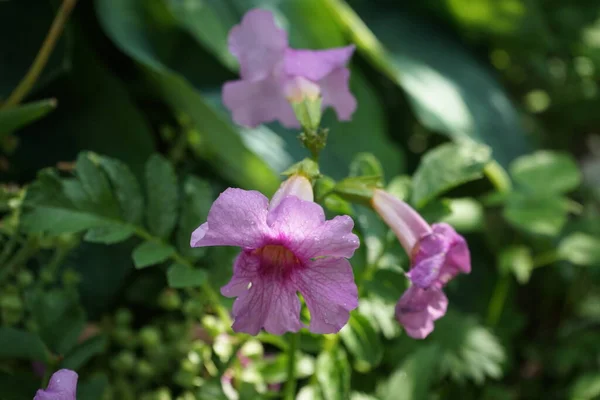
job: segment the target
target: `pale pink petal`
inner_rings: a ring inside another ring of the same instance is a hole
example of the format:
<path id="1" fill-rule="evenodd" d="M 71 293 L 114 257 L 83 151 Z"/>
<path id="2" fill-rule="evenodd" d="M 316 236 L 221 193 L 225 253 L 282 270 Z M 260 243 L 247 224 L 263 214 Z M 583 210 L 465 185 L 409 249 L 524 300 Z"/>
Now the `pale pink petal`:
<path id="1" fill-rule="evenodd" d="M 335 111 L 339 120 L 344 121 L 350 120 L 357 107 L 357 102 L 350 90 L 349 85 L 350 71 L 346 68 L 342 67 L 335 70 L 318 82 L 320 87 L 323 100 L 323 107 L 332 106 Z"/>
<path id="2" fill-rule="evenodd" d="M 437 288 L 422 289 L 412 285 L 403 295 L 398 302 L 396 306 L 396 317 L 408 335 L 416 339 L 422 339 L 428 336 L 434 330 L 434 321 L 442 317 L 446 312 L 448 303 L 448 299 L 441 289 Z"/>
<path id="3" fill-rule="evenodd" d="M 46 390 L 42 389 L 38 390 L 33 400 L 76 400 L 76 390 L 78 378 L 78 374 L 72 370 L 62 369 L 53 374 L 50 380 Z"/>
<path id="4" fill-rule="evenodd" d="M 230 297 L 237 296 L 233 306 L 232 313 L 234 320 L 232 327 L 234 331 L 257 335 L 263 327 L 268 333 L 282 334 L 288 331 L 296 332 L 303 326 L 299 320 L 300 310 L 300 304 L 296 291 L 291 282 L 282 275 L 266 273 L 261 268 L 260 259 L 247 252 L 243 252 L 236 260 L 234 268 L 234 274 L 230 282 L 221 289 L 222 294 Z"/>
<path id="5" fill-rule="evenodd" d="M 346 65 L 354 52 L 355 46 L 351 45 L 346 47 L 323 50 L 286 49 L 284 59 L 284 69 L 287 74 L 293 76 L 300 76 L 316 82 L 324 78 L 333 71 Z"/>
<path id="6" fill-rule="evenodd" d="M 222 96 L 223 104 L 231 111 L 233 120 L 240 125 L 250 127 L 255 127 L 263 123 L 269 122 L 277 120 L 283 125 L 291 128 L 300 126 L 295 116 L 293 109 L 285 97 L 281 84 L 273 78 L 269 78 L 258 81 L 248 81 L 242 80 L 227 82 L 223 87 Z"/>
<path id="7" fill-rule="evenodd" d="M 379 215 L 396 235 L 408 255 L 412 255 L 413 248 L 420 239 L 432 232 L 431 228 L 423 218 L 413 209 L 406 203 L 392 195 L 382 190 L 376 189 L 371 201 L 373 207 Z"/>
<path id="8" fill-rule="evenodd" d="M 446 262 L 448 267 L 457 271 L 453 276 L 460 272 L 468 274 L 471 270 L 471 263 L 470 254 L 466 240 L 460 235 L 447 223 L 432 224 L 432 226 L 434 233 L 442 235 L 448 238 L 451 244 L 447 254 Z"/>
<path id="9" fill-rule="evenodd" d="M 208 215 L 207 222 L 203 224 L 192 233 L 191 242 L 191 247 L 218 246 L 238 246 L 244 248 L 255 248 L 261 245 L 269 231 L 266 221 L 268 206 L 268 199 L 259 192 L 230 188 L 222 193 L 212 205 Z"/>
<path id="10" fill-rule="evenodd" d="M 303 269 L 297 271 L 293 276 L 299 291 L 303 296 L 311 316 L 309 330 L 314 333 L 323 334 L 338 332 L 347 322 L 349 318 L 349 312 L 358 306 L 358 291 L 354 280 L 352 268 L 348 260 L 341 258 L 320 258 L 305 265 Z"/>
<path id="11" fill-rule="evenodd" d="M 295 174 L 291 176 L 285 181 L 280 186 L 270 201 L 269 208 L 271 210 L 278 206 L 283 199 L 288 196 L 295 196 L 301 199 L 313 203 L 314 197 L 312 185 L 309 179 L 302 175 Z"/>
<path id="12" fill-rule="evenodd" d="M 286 31 L 278 27 L 271 12 L 259 9 L 255 9 L 246 13 L 239 25 L 234 26 L 230 32 L 228 40 L 228 46 L 232 54 L 237 57 L 240 65 L 240 72 L 242 79 L 253 80 L 263 79 L 270 75 L 276 66 L 283 58 L 288 43 Z"/>
<path id="13" fill-rule="evenodd" d="M 350 216 L 338 216 L 326 222 L 323 208 L 316 203 L 302 200 L 294 196 L 284 198 L 276 209 L 272 209 L 269 213 L 268 221 L 270 226 L 280 239 L 296 256 L 305 261 L 314 257 L 324 256 L 343 257 L 350 258 L 358 247 L 360 243 L 358 238 L 352 231 L 354 223 Z"/>
<path id="14" fill-rule="evenodd" d="M 432 285 L 438 278 L 442 269 L 446 263 L 446 259 L 447 253 L 450 248 L 450 239 L 445 236 L 436 233 L 432 233 L 420 239 L 414 247 L 412 253 L 412 265 L 410 271 L 406 274 L 414 284 L 421 288 L 426 288 Z"/>

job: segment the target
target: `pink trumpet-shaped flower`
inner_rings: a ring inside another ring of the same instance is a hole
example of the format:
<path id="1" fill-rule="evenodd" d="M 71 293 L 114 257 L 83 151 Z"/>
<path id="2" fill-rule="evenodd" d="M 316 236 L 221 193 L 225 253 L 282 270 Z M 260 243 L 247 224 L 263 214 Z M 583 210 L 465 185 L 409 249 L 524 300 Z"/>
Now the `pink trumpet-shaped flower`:
<path id="1" fill-rule="evenodd" d="M 446 283 L 459 273 L 470 273 L 471 267 L 470 254 L 465 239 L 446 223 L 441 223 L 430 225 L 413 209 L 409 205 L 383 190 L 376 189 L 372 201 L 373 207 L 381 217 L 395 233 L 411 260 L 411 267 L 407 275 L 413 285 L 402 296 L 396 306 L 396 317 L 410 337 L 422 339 L 434 330 L 434 321 L 445 315 L 448 301 L 442 290 Z"/>
<path id="2" fill-rule="evenodd" d="M 232 312 L 234 319 L 233 330 L 256 335 L 263 328 L 270 333 L 281 334 L 288 331 L 296 332 L 303 326 L 300 320 L 300 303 L 297 293 L 301 293 L 311 314 L 310 331 L 316 333 L 336 333 L 347 323 L 350 311 L 358 306 L 358 295 L 351 266 L 347 259 L 351 257 L 359 244 L 357 236 L 352 233 L 353 221 L 349 216 L 338 216 L 327 222 L 322 207 L 312 201 L 313 196 L 311 184 L 305 177 L 296 175 L 284 182 L 270 203 L 266 197 L 258 192 L 230 188 L 223 192 L 212 205 L 206 222 L 192 233 L 191 246 L 238 246 L 243 249 L 234 263 L 232 280 L 220 290 L 226 297 L 236 297 Z"/>
<path id="3" fill-rule="evenodd" d="M 54 373 L 50 379 L 48 386 L 45 390 L 41 389 L 38 390 L 33 400 L 76 400 L 76 391 L 78 376 L 76 372 L 66 369 L 61 369 Z"/>
<path id="4" fill-rule="evenodd" d="M 223 88 L 223 103 L 232 112 L 234 121 L 240 125 L 253 127 L 265 122 L 277 120 L 286 127 L 300 127 L 289 101 L 300 101 L 304 97 L 315 98 L 321 94 L 323 107 L 333 106 L 340 120 L 349 120 L 356 108 L 356 101 L 348 87 L 350 72 L 345 66 L 353 53 L 355 46 L 350 46 L 325 50 L 296 50 L 288 47 L 287 33 L 276 25 L 273 15 L 268 10 L 254 9 L 245 14 L 240 24 L 233 27 L 229 34 L 228 43 L 230 51 L 239 60 L 241 80 L 227 82 Z"/>

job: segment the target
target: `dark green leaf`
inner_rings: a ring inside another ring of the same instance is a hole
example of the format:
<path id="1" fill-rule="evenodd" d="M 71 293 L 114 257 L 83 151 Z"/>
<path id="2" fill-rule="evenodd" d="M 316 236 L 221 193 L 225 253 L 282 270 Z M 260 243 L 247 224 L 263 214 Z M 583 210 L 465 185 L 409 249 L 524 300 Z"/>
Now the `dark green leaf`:
<path id="1" fill-rule="evenodd" d="M 567 209 L 565 200 L 559 197 L 543 197 L 531 196 L 519 193 L 511 193 L 507 200 L 504 211 L 504 217 L 513 225 L 521 230 L 535 234 L 553 236 L 558 235 L 566 222 L 567 218 Z"/>
<path id="2" fill-rule="evenodd" d="M 105 398 L 105 393 L 109 386 L 109 380 L 107 376 L 103 374 L 95 374 L 89 378 L 81 381 L 78 383 L 77 392 L 77 400 L 101 400 Z"/>
<path id="3" fill-rule="evenodd" d="M 317 359 L 315 369 L 316 377 L 324 400 L 347 400 L 350 394 L 350 385 L 351 369 L 345 352 L 342 348 L 335 347 L 334 349 L 322 352 Z"/>
<path id="4" fill-rule="evenodd" d="M 489 147 L 471 142 L 464 142 L 456 144 L 444 144 L 430 151 L 424 155 L 413 177 L 411 202 L 420 208 L 432 199 L 450 189 L 465 183 L 482 177 L 484 168 L 491 159 L 491 153 Z"/>
<path id="5" fill-rule="evenodd" d="M 9 359 L 14 358 L 21 359 L 36 360 L 46 362 L 48 359 L 48 351 L 39 336 L 30 332 L 15 329 L 6 327 L 0 327 L 0 359 Z"/>
<path id="6" fill-rule="evenodd" d="M 177 221 L 178 205 L 178 189 L 177 178 L 173 166 L 162 156 L 155 154 L 148 161 L 146 165 L 146 192 L 147 196 L 146 219 L 150 231 L 160 237 L 168 237 L 171 233 Z"/>
<path id="7" fill-rule="evenodd" d="M 193 176 L 188 176 L 183 185 L 183 193 L 182 206 L 177 233 L 177 243 L 179 251 L 182 255 L 195 260 L 205 254 L 206 248 L 191 248 L 190 241 L 192 232 L 207 220 L 208 213 L 213 201 L 213 192 L 209 184 L 205 181 Z"/>
<path id="8" fill-rule="evenodd" d="M 205 271 L 200 269 L 191 268 L 187 266 L 179 264 L 172 264 L 167 272 L 167 278 L 169 286 L 173 288 L 199 287 L 206 281 L 207 275 Z"/>
<path id="9" fill-rule="evenodd" d="M 65 357 L 61 362 L 60 367 L 70 369 L 76 371 L 85 366 L 88 361 L 95 356 L 102 353 L 106 350 L 108 343 L 107 337 L 103 335 L 99 335 L 92 337 L 74 347 Z"/>
<path id="10" fill-rule="evenodd" d="M 559 194 L 568 192 L 577 188 L 581 183 L 581 173 L 574 159 L 568 154 L 549 151 L 539 151 L 532 154 L 520 157 L 513 162 L 510 167 L 510 171 L 513 178 L 517 183 L 536 193 L 545 194 L 555 193 Z"/>
<path id="11" fill-rule="evenodd" d="M 108 226 L 93 228 L 88 230 L 84 236 L 84 240 L 93 243 L 112 244 L 121 242 L 131 237 L 135 232 L 133 227 L 126 225 L 112 225 Z"/>
<path id="12" fill-rule="evenodd" d="M 83 188 L 87 194 L 89 199 L 97 206 L 96 210 L 98 214 L 116 219 L 120 217 L 119 207 L 114 196 L 107 178 L 99 167 L 99 157 L 92 153 L 83 152 L 78 155 L 75 172 Z"/>
<path id="13" fill-rule="evenodd" d="M 121 215 L 124 220 L 138 225 L 142 222 L 144 207 L 144 201 L 141 189 L 138 181 L 126 164 L 116 159 L 105 157 L 100 157 L 100 166 L 108 176 L 111 183 L 121 210 Z"/>
<path id="14" fill-rule="evenodd" d="M 163 243 L 159 243 L 150 241 L 146 241 L 135 248 L 132 255 L 135 267 L 140 269 L 166 261 L 172 255 L 175 253 L 175 249 L 171 246 Z"/>
<path id="15" fill-rule="evenodd" d="M 352 312 L 348 325 L 347 325 L 340 331 L 340 335 L 344 344 L 354 358 L 354 368 L 360 372 L 367 372 L 376 367 L 380 363 L 383 356 L 383 347 L 380 338 L 368 319 L 356 312 Z"/>
<path id="16" fill-rule="evenodd" d="M 561 240 L 559 244 L 558 251 L 559 255 L 564 259 L 576 265 L 588 266 L 592 266 L 596 267 L 600 266 L 600 239 L 584 233 L 576 232 Z"/>
<path id="17" fill-rule="evenodd" d="M 85 325 L 85 314 L 76 297 L 64 291 L 57 290 L 53 290 L 48 292 L 43 293 L 32 299 L 32 315 L 39 328 L 39 333 L 46 345 L 54 352 L 62 355 L 68 353 L 77 343 L 78 338 Z"/>
<path id="18" fill-rule="evenodd" d="M 8 373 L 0 370 L 0 392 L 2 395 L 2 400 L 31 400 L 40 386 L 40 380 L 31 374 L 15 373 Z"/>
<path id="19" fill-rule="evenodd" d="M 50 99 L 48 100 L 43 100 L 7 109 L 0 109 L 0 139 L 6 134 L 8 134 L 41 118 L 56 108 L 57 103 L 55 99 Z"/>

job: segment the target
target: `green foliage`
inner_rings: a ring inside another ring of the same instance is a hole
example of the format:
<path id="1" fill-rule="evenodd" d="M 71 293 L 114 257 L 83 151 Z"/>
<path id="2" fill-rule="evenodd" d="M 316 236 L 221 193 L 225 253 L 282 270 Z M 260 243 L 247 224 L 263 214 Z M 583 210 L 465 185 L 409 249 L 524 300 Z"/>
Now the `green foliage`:
<path id="1" fill-rule="evenodd" d="M 56 101 L 51 99 L 49 100 L 44 100 L 8 109 L 0 110 L 0 138 L 1 140 L 4 136 L 41 118 L 56 108 Z"/>
<path id="2" fill-rule="evenodd" d="M 334 348 L 323 352 L 317 358 L 315 367 L 316 377 L 319 385 L 318 390 L 323 400 L 340 400 L 349 398 L 351 373 L 345 350 L 335 347 Z"/>
<path id="3" fill-rule="evenodd" d="M 5 359 L 13 358 L 22 359 L 45 361 L 48 359 L 48 351 L 40 338 L 36 335 L 30 332 L 4 327 L 0 327 L 0 358 Z"/>
<path id="4" fill-rule="evenodd" d="M 390 375 L 385 384 L 380 391 L 382 400 L 390 400 L 394 399 L 403 400 L 414 400 L 427 399 L 430 388 L 433 382 L 438 365 L 438 348 L 435 346 L 425 346 L 416 351 L 410 356 Z"/>
<path id="5" fill-rule="evenodd" d="M 563 259 L 567 260 L 576 265 L 591 266 L 596 267 L 600 266 L 600 239 L 580 232 L 572 234 L 561 240 L 558 249 L 558 253 Z"/>
<path id="6" fill-rule="evenodd" d="M 521 157 L 511 164 L 511 174 L 516 183 L 535 193 L 546 194 L 555 193 L 559 194 L 571 191 L 577 188 L 581 182 L 581 173 L 578 168 L 576 163 L 570 155 L 561 153 L 546 151 L 539 151 L 530 155 Z"/>
<path id="7" fill-rule="evenodd" d="M 354 358 L 354 368 L 360 372 L 366 372 L 378 366 L 383 357 L 383 346 L 377 333 L 367 318 L 357 313 L 353 313 L 348 324 L 340 333 L 341 338 L 343 342 L 348 349 L 350 353 Z"/>
<path id="8" fill-rule="evenodd" d="M 167 277 L 169 286 L 174 288 L 197 287 L 202 285 L 205 281 L 207 279 L 205 271 L 198 269 L 193 269 L 187 266 L 179 264 L 173 264 L 168 268 Z"/>

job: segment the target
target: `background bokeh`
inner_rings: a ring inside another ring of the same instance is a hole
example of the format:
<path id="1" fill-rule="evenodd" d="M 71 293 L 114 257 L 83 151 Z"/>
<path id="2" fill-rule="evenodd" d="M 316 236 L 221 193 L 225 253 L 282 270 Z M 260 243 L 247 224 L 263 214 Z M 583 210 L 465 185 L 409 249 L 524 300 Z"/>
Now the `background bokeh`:
<path id="1" fill-rule="evenodd" d="M 320 158 L 323 191 L 349 175 L 360 175 L 364 169 L 380 171 L 389 190 L 414 204 L 430 222 L 448 221 L 469 240 L 474 270 L 449 284 L 450 310 L 425 341 L 409 339 L 393 319 L 393 307 L 405 287 L 406 255 L 374 213 L 334 195 L 325 203 L 328 212 L 354 216 L 362 247 L 351 260 L 361 293 L 361 305 L 340 335 L 316 336 L 303 331 L 295 365 L 300 400 L 505 399 L 600 399 L 600 134 L 600 2 L 591 0 L 252 0 L 79 0 L 35 85 L 18 107 L 0 107 L 0 400 L 30 399 L 53 370 L 62 367 L 79 371 L 79 399 L 279 399 L 288 372 L 287 338 L 262 333 L 256 338 L 231 333 L 219 313 L 231 307 L 232 300 L 213 296 L 230 275 L 235 248 L 189 249 L 189 233 L 205 219 L 212 200 L 229 185 L 273 194 L 283 170 L 308 155 L 294 132 L 274 123 L 249 130 L 235 125 L 219 100 L 222 83 L 237 78 L 237 63 L 227 48 L 227 33 L 251 7 L 268 8 L 289 34 L 291 47 L 317 49 L 356 44 L 357 50 L 351 62 L 351 88 L 359 104 L 351 122 L 339 122 L 329 109 L 321 124 L 330 130 L 328 144 Z M 6 100 L 28 71 L 62 2 L 47 0 L 0 0 L 0 101 Z"/>

